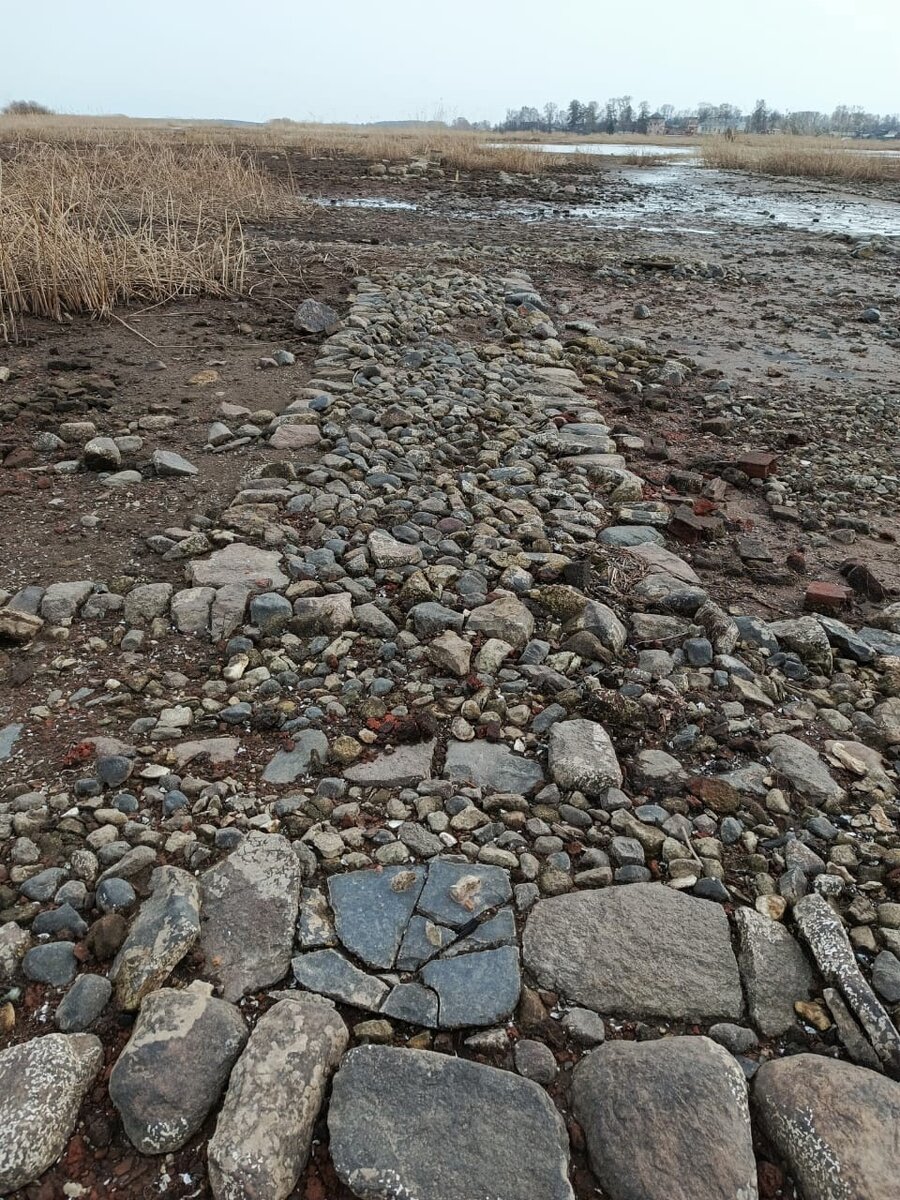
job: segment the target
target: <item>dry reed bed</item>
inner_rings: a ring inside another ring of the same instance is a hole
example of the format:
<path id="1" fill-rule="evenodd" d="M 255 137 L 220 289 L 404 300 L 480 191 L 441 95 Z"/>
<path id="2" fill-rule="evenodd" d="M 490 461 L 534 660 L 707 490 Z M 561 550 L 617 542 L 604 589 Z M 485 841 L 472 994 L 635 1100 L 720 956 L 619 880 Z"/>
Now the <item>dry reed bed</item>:
<path id="1" fill-rule="evenodd" d="M 701 150 L 704 165 L 719 169 L 742 170 L 769 175 L 838 180 L 855 183 L 900 182 L 900 157 L 884 152 L 889 148 L 883 144 L 851 143 L 833 139 L 806 138 L 785 136 L 734 140 L 715 138 L 703 143 Z"/>
<path id="2" fill-rule="evenodd" d="M 257 163 L 216 146 L 176 147 L 161 140 L 126 138 L 78 144 L 27 137 L 0 146 L 0 338 L 15 337 L 26 313 L 60 320 L 75 312 L 108 315 L 118 302 L 151 301 L 200 292 L 231 293 L 243 288 L 247 258 L 241 218 L 267 216 L 290 205 L 291 199 Z"/>

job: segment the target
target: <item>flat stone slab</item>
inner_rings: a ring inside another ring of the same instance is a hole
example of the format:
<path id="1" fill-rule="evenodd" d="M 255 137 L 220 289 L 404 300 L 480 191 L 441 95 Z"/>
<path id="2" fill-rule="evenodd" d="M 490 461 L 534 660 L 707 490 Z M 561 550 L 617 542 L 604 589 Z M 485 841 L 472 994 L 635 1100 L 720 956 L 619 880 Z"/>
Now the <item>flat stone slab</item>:
<path id="1" fill-rule="evenodd" d="M 447 958 L 434 959 L 423 967 L 420 973 L 424 984 L 435 992 L 438 998 L 438 1023 L 441 1028 L 457 1028 L 492 1025 L 502 1022 L 512 1014 L 518 1002 L 521 989 L 521 978 L 517 947 L 504 946 L 499 948 Z"/>
<path id="2" fill-rule="evenodd" d="M 6 1195 L 39 1178 L 61 1155 L 75 1126 L 79 1108 L 103 1061 L 102 1044 L 96 1036 L 82 1033 L 72 1034 L 53 1033 L 11 1046 L 0 1052 L 0 1194 Z"/>
<path id="3" fill-rule="evenodd" d="M 353 765 L 344 769 L 343 778 L 353 784 L 376 787 L 402 787 L 415 786 L 418 782 L 432 777 L 432 765 L 437 742 L 434 740 L 414 745 L 399 746 L 392 752 L 382 752 L 370 761 Z"/>
<path id="4" fill-rule="evenodd" d="M 338 1176 L 356 1197 L 437 1200 L 570 1200 L 574 1196 L 568 1181 L 568 1138 L 561 1118 L 543 1088 L 510 1072 L 431 1052 L 365 1045 L 349 1052 L 334 1079 L 328 1121 L 331 1153 Z"/>
<path id="5" fill-rule="evenodd" d="M 676 892 L 662 884 L 632 884 L 601 891 L 580 891 L 539 901 L 529 917 L 522 940 L 525 965 L 540 986 L 558 991 L 568 999 L 602 1014 L 619 1014 L 632 1018 L 656 1017 L 677 1020 L 738 1020 L 742 1014 L 743 1000 L 738 966 L 731 947 L 728 919 L 717 904 Z"/>
<path id="6" fill-rule="evenodd" d="M 537 761 L 516 754 L 505 745 L 483 741 L 466 742 L 451 740 L 448 745 L 444 773 L 447 778 L 469 782 L 493 792 L 527 795 L 544 782 L 544 771 Z"/>
<path id="7" fill-rule="evenodd" d="M 14 746 L 19 737 L 24 726 L 20 724 L 10 724 L 0 729 L 0 762 L 10 757 Z"/>
<path id="8" fill-rule="evenodd" d="M 326 735 L 319 730 L 305 730 L 298 733 L 290 750 L 278 750 L 264 769 L 263 782 L 281 785 L 291 784 L 299 778 L 309 775 L 313 770 L 324 765 L 329 758 L 329 747 Z"/>
<path id="9" fill-rule="evenodd" d="M 872 1071 L 818 1055 L 800 1054 L 762 1064 L 753 1083 L 754 1106 L 761 1129 L 778 1151 L 804 1195 L 819 1200 L 897 1200 L 900 1171 L 900 1084 Z"/>
<path id="10" fill-rule="evenodd" d="M 345 947 L 369 966 L 379 970 L 393 967 L 404 934 L 425 882 L 425 868 L 388 867 L 381 871 L 359 871 L 331 876 L 328 881 L 329 899 L 334 912 L 336 933 Z"/>
<path id="11" fill-rule="evenodd" d="M 706 1037 L 672 1037 L 646 1042 L 612 1041 L 591 1052 L 574 1070 L 572 1089 L 575 1116 L 584 1130 L 590 1162 L 605 1195 L 615 1200 L 757 1200 L 756 1165 L 753 1149 L 746 1083 L 741 1068 L 729 1052 Z"/>
<path id="12" fill-rule="evenodd" d="M 388 985 L 358 968 L 336 949 L 313 950 L 292 959 L 292 969 L 296 980 L 304 988 L 338 1002 L 377 1012 L 390 991 Z"/>
<path id="13" fill-rule="evenodd" d="M 438 923 L 455 928 L 460 928 L 489 910 L 509 901 L 513 895 L 508 873 L 500 867 L 464 863 L 438 858 L 430 862 L 427 881 L 419 898 L 418 910 Z"/>
<path id="14" fill-rule="evenodd" d="M 209 586 L 215 588 L 236 584 L 245 584 L 257 591 L 277 590 L 287 586 L 290 579 L 278 568 L 282 557 L 281 552 L 263 550 L 245 543 L 235 542 L 211 554 L 208 558 L 192 560 L 190 564 L 191 582 L 194 586 Z"/>
<path id="15" fill-rule="evenodd" d="M 621 787 L 622 773 L 612 742 L 601 724 L 584 719 L 557 722 L 550 728 L 548 765 L 552 779 L 564 790 L 580 790 L 588 796 L 602 795 L 611 787 Z"/>
<path id="16" fill-rule="evenodd" d="M 225 1000 L 237 1001 L 246 993 L 270 986 L 282 979 L 289 969 L 299 903 L 301 876 L 299 861 L 288 840 L 284 836 L 252 832 L 229 856 L 201 876 L 202 918 L 200 943 L 210 973 L 221 985 Z"/>

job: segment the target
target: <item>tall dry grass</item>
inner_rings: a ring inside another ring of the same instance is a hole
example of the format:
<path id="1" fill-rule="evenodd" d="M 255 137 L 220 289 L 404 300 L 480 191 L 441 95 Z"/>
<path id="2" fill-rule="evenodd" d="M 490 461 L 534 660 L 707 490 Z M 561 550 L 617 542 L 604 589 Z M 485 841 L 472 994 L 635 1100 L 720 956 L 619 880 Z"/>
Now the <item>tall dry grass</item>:
<path id="1" fill-rule="evenodd" d="M 730 140 L 723 138 L 712 138 L 702 143 L 701 152 L 704 165 L 718 169 L 741 170 L 770 175 L 834 180 L 855 183 L 900 182 L 900 157 L 885 151 L 900 150 L 900 146 L 889 143 L 863 143 L 821 138 L 807 138 L 796 136 L 768 136 Z"/>
<path id="2" fill-rule="evenodd" d="M 116 303 L 159 300 L 184 294 L 239 292 L 243 286 L 247 259 L 241 219 L 268 215 L 287 201 L 279 185 L 253 161 L 213 145 L 180 147 L 152 137 L 109 137 L 107 132 L 88 141 L 40 137 L 31 133 L 6 143 L 0 131 L 0 338 L 16 337 L 25 314 L 61 319 L 75 312 L 109 315 Z"/>

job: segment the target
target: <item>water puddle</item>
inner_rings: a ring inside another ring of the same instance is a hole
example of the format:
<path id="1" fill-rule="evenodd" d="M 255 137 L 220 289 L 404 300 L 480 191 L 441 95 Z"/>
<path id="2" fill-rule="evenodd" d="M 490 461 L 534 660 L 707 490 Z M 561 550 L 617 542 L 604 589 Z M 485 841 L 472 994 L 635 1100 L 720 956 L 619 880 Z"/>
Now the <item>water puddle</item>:
<path id="1" fill-rule="evenodd" d="M 376 197 L 332 198 L 310 197 L 312 202 L 322 207 L 330 207 L 375 210 L 398 210 L 415 211 L 419 208 L 417 204 L 407 201 Z"/>
<path id="2" fill-rule="evenodd" d="M 698 147 L 694 146 L 636 143 L 525 143 L 509 142 L 492 144 L 492 148 L 502 149 L 512 147 L 547 153 L 600 155 L 616 157 L 630 157 L 634 156 L 653 158 L 675 156 L 696 156 Z"/>
<path id="3" fill-rule="evenodd" d="M 727 224 L 770 229 L 785 228 L 809 232 L 844 233 L 859 236 L 900 237 L 900 204 L 861 197 L 792 194 L 751 185 L 742 191 L 734 186 L 734 177 L 686 162 L 663 167 L 621 172 L 632 189 L 627 197 L 611 198 L 607 204 L 562 206 L 559 202 L 517 204 L 503 210 L 526 221 L 557 220 L 581 220 L 603 229 L 635 229 L 655 233 L 683 232 L 707 236 L 716 234 L 716 226 Z"/>

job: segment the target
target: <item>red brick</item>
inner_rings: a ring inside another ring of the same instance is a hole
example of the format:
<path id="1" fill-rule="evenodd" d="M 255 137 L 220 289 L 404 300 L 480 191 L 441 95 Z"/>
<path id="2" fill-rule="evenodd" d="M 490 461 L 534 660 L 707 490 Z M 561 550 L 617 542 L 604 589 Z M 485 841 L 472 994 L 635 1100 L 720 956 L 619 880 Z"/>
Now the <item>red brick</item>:
<path id="1" fill-rule="evenodd" d="M 807 610 L 826 612 L 836 612 L 848 606 L 853 594 L 851 589 L 843 585 L 835 584 L 825 581 L 816 581 L 809 584 L 805 597 L 804 606 Z"/>
<path id="2" fill-rule="evenodd" d="M 775 473 L 778 460 L 774 453 L 762 451 L 751 451 L 743 454 L 736 460 L 735 466 L 751 478 L 764 479 Z"/>

